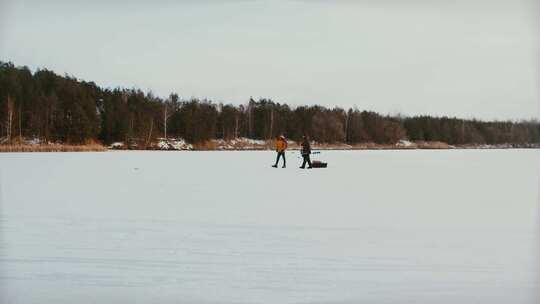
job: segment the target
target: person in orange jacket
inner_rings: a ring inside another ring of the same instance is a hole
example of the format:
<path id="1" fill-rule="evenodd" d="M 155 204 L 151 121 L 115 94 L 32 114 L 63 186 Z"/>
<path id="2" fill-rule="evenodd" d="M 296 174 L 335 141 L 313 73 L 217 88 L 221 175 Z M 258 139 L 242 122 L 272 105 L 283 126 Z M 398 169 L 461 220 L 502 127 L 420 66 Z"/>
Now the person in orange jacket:
<path id="1" fill-rule="evenodd" d="M 279 162 L 280 157 L 283 157 L 283 164 L 282 168 L 286 168 L 286 164 L 285 151 L 287 149 L 288 145 L 286 140 L 284 136 L 282 135 L 281 135 L 276 138 L 276 148 L 277 156 L 275 164 L 271 167 L 277 168 L 277 166 Z"/>

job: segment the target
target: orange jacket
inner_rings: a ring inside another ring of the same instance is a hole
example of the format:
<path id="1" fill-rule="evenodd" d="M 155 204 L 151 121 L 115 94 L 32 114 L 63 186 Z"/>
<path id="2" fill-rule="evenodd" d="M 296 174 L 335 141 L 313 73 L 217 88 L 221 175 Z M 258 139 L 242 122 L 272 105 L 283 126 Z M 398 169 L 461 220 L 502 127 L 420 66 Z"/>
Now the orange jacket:
<path id="1" fill-rule="evenodd" d="M 288 145 L 285 139 L 277 139 L 276 142 L 276 151 L 278 152 L 282 152 L 286 150 Z"/>

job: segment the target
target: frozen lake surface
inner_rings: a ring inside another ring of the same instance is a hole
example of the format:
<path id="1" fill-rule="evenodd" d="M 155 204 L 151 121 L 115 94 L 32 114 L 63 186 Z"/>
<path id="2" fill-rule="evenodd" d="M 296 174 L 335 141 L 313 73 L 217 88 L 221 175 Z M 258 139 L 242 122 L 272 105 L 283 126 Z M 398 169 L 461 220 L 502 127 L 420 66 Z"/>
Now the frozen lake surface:
<path id="1" fill-rule="evenodd" d="M 288 152 L 289 169 L 273 169 L 274 152 L 144 152 L 0 154 L 0 303 L 44 303 L 48 304 L 97 303 L 415 303 L 461 303 L 540 304 L 539 228 L 538 221 L 540 174 L 540 154 L 538 150 L 483 150 L 421 151 L 324 151 L 316 158 L 330 162 L 327 169 L 300 170 L 297 152 Z"/>

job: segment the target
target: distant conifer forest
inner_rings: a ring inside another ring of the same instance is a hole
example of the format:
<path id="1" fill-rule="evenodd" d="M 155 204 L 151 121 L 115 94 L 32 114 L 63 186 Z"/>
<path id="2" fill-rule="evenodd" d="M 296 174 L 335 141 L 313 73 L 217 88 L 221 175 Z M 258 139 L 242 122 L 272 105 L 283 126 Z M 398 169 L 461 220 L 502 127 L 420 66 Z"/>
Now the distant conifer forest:
<path id="1" fill-rule="evenodd" d="M 392 144 L 402 139 L 414 141 L 439 141 L 454 145 L 519 143 L 540 143 L 540 125 L 538 121 L 484 121 L 449 117 L 419 116 L 391 116 L 357 109 L 329 108 L 317 105 L 293 107 L 267 99 L 249 99 L 242 105 L 216 103 L 206 99 L 183 98 L 174 92 L 164 99 L 138 89 L 102 88 L 92 82 L 82 81 L 70 76 L 61 76 L 47 69 L 39 69 L 33 73 L 29 68 L 16 66 L 12 63 L 0 62 L 0 136 L 5 144 L 15 138 L 35 138 L 48 142 L 57 142 L 74 144 L 96 141 L 106 144 L 114 142 L 148 142 L 156 138 L 165 137 L 182 138 L 191 143 L 198 143 L 213 139 L 230 139 L 242 137 L 256 139 L 270 139 L 282 134 L 291 139 L 298 140 L 305 134 L 315 141 L 323 143 L 344 143 L 353 144 L 367 142 L 382 144 Z"/>

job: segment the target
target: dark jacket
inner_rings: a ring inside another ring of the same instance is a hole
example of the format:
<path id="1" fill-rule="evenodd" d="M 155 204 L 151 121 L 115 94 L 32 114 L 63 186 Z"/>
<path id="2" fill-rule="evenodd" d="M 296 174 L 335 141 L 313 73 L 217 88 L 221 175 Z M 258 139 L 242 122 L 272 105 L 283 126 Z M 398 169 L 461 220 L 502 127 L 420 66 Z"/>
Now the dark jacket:
<path id="1" fill-rule="evenodd" d="M 302 147 L 301 154 L 303 155 L 307 155 L 311 154 L 311 147 L 309 142 L 306 138 L 302 143 Z"/>

